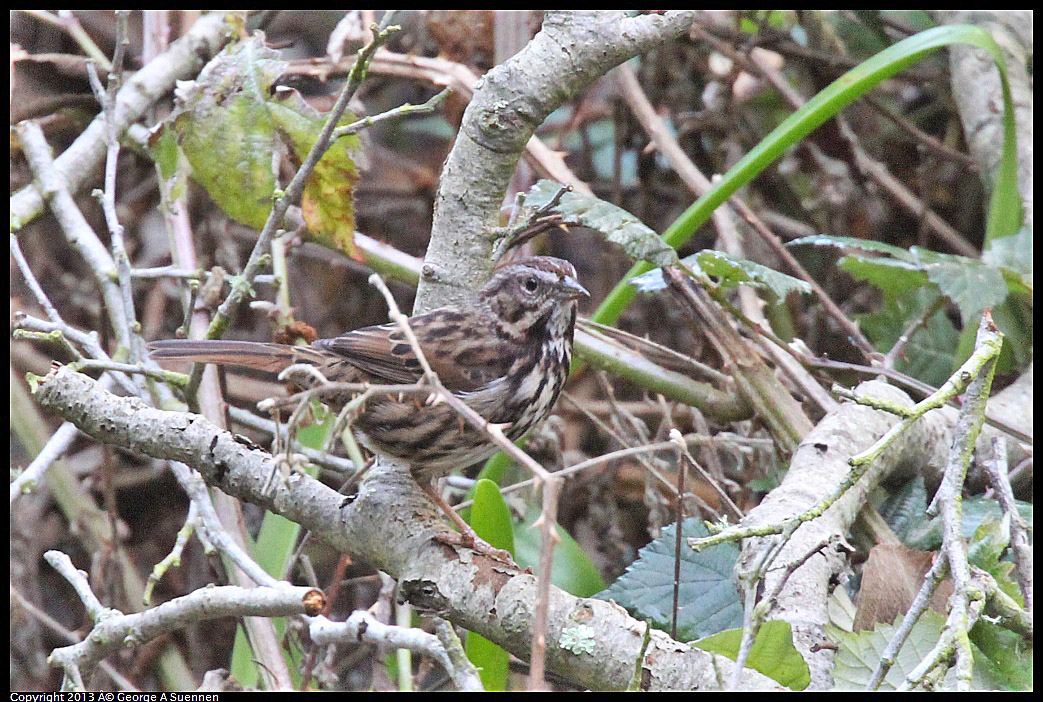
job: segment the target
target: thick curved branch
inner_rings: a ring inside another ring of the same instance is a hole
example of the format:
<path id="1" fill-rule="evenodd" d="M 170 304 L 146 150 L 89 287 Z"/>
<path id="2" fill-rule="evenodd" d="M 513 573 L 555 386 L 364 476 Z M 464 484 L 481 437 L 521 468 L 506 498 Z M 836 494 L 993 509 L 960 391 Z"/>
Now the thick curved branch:
<path id="1" fill-rule="evenodd" d="M 485 232 L 494 224 L 507 186 L 530 136 L 546 117 L 568 98 L 619 63 L 684 33 L 694 20 L 694 11 L 674 11 L 663 14 L 631 17 L 620 11 L 548 11 L 541 30 L 518 54 L 489 71 L 480 82 L 463 117 L 462 127 L 443 169 L 436 201 L 431 237 L 414 313 L 468 299 L 487 277 L 491 262 L 492 242 Z"/>
<path id="2" fill-rule="evenodd" d="M 823 487 L 837 485 L 850 471 L 849 458 L 870 446 L 900 420 L 895 415 L 846 401 L 822 420 L 801 442 L 794 454 L 784 482 L 748 515 L 742 526 L 751 528 L 779 523 L 804 512 L 822 497 Z M 901 433 L 882 455 L 870 464 L 862 478 L 822 515 L 798 528 L 775 562 L 785 563 L 834 536 L 846 537 L 871 492 L 888 476 L 922 474 L 928 483 L 937 482 L 946 466 L 959 410 L 948 406 L 928 413 Z M 795 643 L 806 659 L 812 672 L 812 689 L 830 686 L 833 650 L 818 646 L 826 641 L 827 605 L 834 578 L 846 567 L 847 553 L 829 548 L 795 571 L 778 597 L 771 618 L 784 619 L 792 624 Z M 1027 392 L 1021 379 L 989 400 L 991 409 L 1017 402 L 1031 415 L 1031 393 L 1031 373 L 1027 373 L 1029 388 Z M 900 390 L 881 381 L 869 381 L 858 386 L 857 393 L 908 407 L 914 403 Z M 982 464 L 989 459 L 989 438 L 999 434 L 987 427 L 977 441 L 976 462 Z M 750 563 L 764 547 L 763 539 L 748 539 L 744 544 L 742 563 Z M 770 572 L 765 585 L 770 588 L 779 574 Z"/>
<path id="3" fill-rule="evenodd" d="M 138 399 L 113 396 L 87 377 L 62 367 L 48 375 L 35 394 L 44 407 L 61 415 L 98 440 L 158 458 L 181 461 L 197 469 L 211 486 L 300 523 L 328 544 L 394 576 L 414 606 L 437 611 L 451 621 L 486 637 L 523 659 L 529 656 L 538 579 L 466 549 L 452 547 L 431 538 L 445 527 L 410 475 L 395 466 L 377 465 L 354 497 L 346 498 L 316 480 L 296 474 L 270 488 L 269 477 L 276 468 L 269 453 L 245 444 L 199 415 L 153 409 Z M 576 597 L 552 587 L 548 608 L 547 669 L 581 686 L 593 689 L 624 689 L 630 683 L 646 626 L 613 603 Z M 655 630 L 643 660 L 647 689 L 674 690 L 717 689 L 717 670 L 729 676 L 733 663 L 676 641 Z M 752 670 L 742 671 L 743 689 L 774 689 L 778 685 Z M 590 652 L 569 650 L 561 645 L 564 638 L 581 636 L 594 643 Z"/>

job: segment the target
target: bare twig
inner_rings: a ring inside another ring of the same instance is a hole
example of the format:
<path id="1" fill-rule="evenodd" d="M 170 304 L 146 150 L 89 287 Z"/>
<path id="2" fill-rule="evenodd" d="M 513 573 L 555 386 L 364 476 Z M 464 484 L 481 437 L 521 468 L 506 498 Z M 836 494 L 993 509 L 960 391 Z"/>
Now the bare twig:
<path id="1" fill-rule="evenodd" d="M 962 490 L 977 438 L 984 420 L 984 408 L 990 393 L 993 376 L 1003 336 L 994 325 L 987 310 L 979 328 L 974 357 L 982 357 L 972 369 L 961 371 L 964 376 L 970 376 L 964 403 L 954 431 L 954 439 L 942 483 L 935 497 L 935 503 L 940 505 L 942 516 L 943 551 L 946 556 L 953 583 L 953 593 L 949 600 L 948 616 L 937 646 L 906 677 L 901 690 L 916 686 L 940 662 L 955 653 L 956 690 L 970 689 L 973 664 L 970 643 L 967 636 L 976 614 L 984 603 L 975 589 L 962 536 Z"/>
<path id="2" fill-rule="evenodd" d="M 630 447 L 611 452 L 582 461 L 554 473 L 557 478 L 564 479 L 574 476 L 585 470 L 622 458 L 635 455 L 663 450 L 675 449 L 676 445 L 672 442 L 667 441 L 646 445 Z M 533 478 L 500 488 L 500 492 L 504 495 L 537 485 L 539 480 Z M 459 510 L 464 509 L 473 505 L 473 501 L 468 500 L 455 506 Z"/>
<path id="3" fill-rule="evenodd" d="M 10 591 L 11 598 L 15 602 L 50 631 L 70 643 L 74 644 L 82 640 L 66 628 L 60 623 L 30 601 L 11 584 Z M 135 692 L 139 691 L 138 687 L 118 671 L 108 661 L 100 661 L 99 666 L 119 688 L 126 691 Z"/>
<path id="4" fill-rule="evenodd" d="M 107 57 L 84 29 L 82 25 L 71 10 L 61 10 L 56 14 L 46 10 L 39 10 L 23 9 L 22 12 L 66 31 L 87 56 L 102 66 L 103 70 L 110 71 L 112 66 Z"/>
<path id="5" fill-rule="evenodd" d="M 108 276 L 115 268 L 115 263 L 77 206 L 63 179 L 57 170 L 42 130 L 34 122 L 23 122 L 18 125 L 18 133 L 26 156 L 42 191 L 46 194 L 47 200 L 60 225 L 68 243 L 86 262 L 102 293 L 110 323 L 119 345 L 129 349 L 131 333 L 123 311 L 124 303 L 119 288 Z"/>
<path id="6" fill-rule="evenodd" d="M 172 44 L 169 50 L 135 73 L 119 92 L 115 114 L 120 133 L 140 118 L 148 107 L 174 87 L 175 81 L 193 78 L 204 62 L 232 37 L 225 30 L 229 13 L 214 12 L 199 19 L 183 37 Z M 75 193 L 92 174 L 105 152 L 105 118 L 100 114 L 55 161 L 55 167 L 66 188 Z M 10 198 L 11 230 L 16 231 L 25 226 L 42 212 L 44 205 L 44 192 L 33 185 L 28 185 Z"/>
<path id="7" fill-rule="evenodd" d="M 737 520 L 741 520 L 744 515 L 742 511 L 719 484 L 720 483 L 704 469 L 697 462 L 688 450 L 684 437 L 676 429 L 671 431 L 671 440 L 679 449 L 684 462 L 691 467 L 711 486 L 721 499 L 722 502 Z"/>
<path id="8" fill-rule="evenodd" d="M 895 410 L 896 414 L 907 415 L 888 430 L 870 447 L 850 457 L 848 463 L 852 468 L 842 480 L 826 495 L 805 511 L 781 523 L 750 527 L 740 526 L 729 527 L 707 537 L 689 540 L 689 545 L 698 550 L 726 541 L 735 541 L 753 537 L 780 534 L 783 541 L 790 537 L 799 525 L 816 518 L 835 503 L 854 485 L 859 481 L 873 461 L 877 459 L 890 444 L 926 413 L 944 405 L 948 399 L 961 392 L 984 367 L 991 366 L 998 351 L 994 338 L 989 338 L 978 346 L 971 356 L 938 391 L 914 406 L 911 412 Z"/>
<path id="9" fill-rule="evenodd" d="M 22 494 L 33 490 L 43 477 L 52 464 L 64 454 L 79 433 L 75 425 L 70 422 L 64 422 L 51 436 L 44 447 L 21 473 L 10 482 L 10 505 Z"/>
<path id="10" fill-rule="evenodd" d="M 480 682 L 475 686 L 473 671 L 460 671 L 439 637 L 415 627 L 394 626 L 384 623 L 365 610 L 356 610 L 343 622 L 334 622 L 321 615 L 310 619 L 308 633 L 314 643 L 323 646 L 349 643 L 364 642 L 384 648 L 396 648 L 405 649 L 428 656 L 438 662 L 458 685 L 459 689 L 482 690 Z"/>
<path id="11" fill-rule="evenodd" d="M 104 607 L 92 592 L 84 574 L 74 568 L 69 557 L 59 551 L 50 551 L 44 556 L 74 588 L 95 622 L 92 634 L 79 643 L 54 650 L 50 657 L 52 664 L 62 668 L 66 676 L 63 689 L 84 690 L 83 673 L 88 672 L 103 658 L 118 650 L 127 640 L 143 642 L 183 627 L 186 623 L 230 616 L 274 617 L 305 613 L 318 613 L 325 601 L 321 592 L 309 587 L 284 586 L 247 589 L 233 586 L 203 588 L 140 613 L 128 614 Z"/>
<path id="12" fill-rule="evenodd" d="M 106 156 L 104 180 L 104 190 L 94 192 L 99 198 L 108 228 L 118 284 L 123 301 L 121 310 L 125 318 L 124 323 L 130 331 L 128 351 L 132 362 L 141 362 L 146 356 L 144 341 L 138 331 L 140 327 L 136 319 L 130 272 L 131 268 L 124 240 L 124 228 L 119 221 L 116 204 L 116 183 L 118 159 L 120 148 L 119 140 L 120 132 L 115 115 L 117 94 L 121 84 L 123 65 L 127 42 L 127 23 L 129 11 L 116 10 L 115 54 L 109 69 L 107 86 L 103 87 L 93 63 L 88 62 L 87 69 L 92 89 L 102 109 L 106 130 Z"/>
<path id="13" fill-rule="evenodd" d="M 82 356 L 77 350 L 75 357 L 81 359 L 83 355 L 100 361 L 111 361 L 110 357 L 100 345 L 97 332 L 84 332 L 68 325 L 63 322 L 55 323 L 45 321 L 23 313 L 15 313 L 15 324 L 16 330 L 25 329 L 51 334 L 60 334 L 64 340 L 78 344 L 83 350 Z M 140 390 L 123 372 L 115 372 L 111 375 L 122 389 L 129 394 L 138 395 Z"/>
<path id="14" fill-rule="evenodd" d="M 1033 554 L 1027 531 L 1027 525 L 1018 510 L 1008 476 L 1007 444 L 1002 437 L 996 436 L 992 440 L 993 459 L 984 463 L 995 496 L 1001 506 L 1010 519 L 1010 541 L 1015 561 L 1015 571 L 1024 597 L 1026 609 L 1031 613 L 1033 609 Z"/>
<path id="15" fill-rule="evenodd" d="M 896 660 L 898 654 L 920 616 L 930 606 L 930 599 L 938 586 L 948 573 L 948 563 L 945 553 L 940 553 L 929 570 L 924 577 L 924 582 L 891 639 L 880 656 L 880 660 L 866 685 L 866 690 L 873 691 L 877 690 Z"/>
<path id="16" fill-rule="evenodd" d="M 419 105 L 413 105 L 408 103 L 376 115 L 364 117 L 350 124 L 339 127 L 334 130 L 332 138 L 334 140 L 357 133 L 363 129 L 387 120 L 396 119 L 407 116 L 412 116 L 432 113 L 450 96 L 451 90 L 446 88 L 425 102 Z"/>
<path id="17" fill-rule="evenodd" d="M 31 291 L 49 319 L 56 324 L 64 324 L 60 315 L 40 284 L 24 256 L 16 235 L 12 232 L 10 236 L 10 246 L 11 254 Z"/>

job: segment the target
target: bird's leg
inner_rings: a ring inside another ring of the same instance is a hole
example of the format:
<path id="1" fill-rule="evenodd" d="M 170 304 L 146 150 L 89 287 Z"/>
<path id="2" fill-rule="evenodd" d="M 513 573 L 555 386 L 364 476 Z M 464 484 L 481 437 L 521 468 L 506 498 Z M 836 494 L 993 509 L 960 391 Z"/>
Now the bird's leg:
<path id="1" fill-rule="evenodd" d="M 466 547 L 505 563 L 514 568 L 519 568 L 508 551 L 495 548 L 479 537 L 476 533 L 445 500 L 433 484 L 425 480 L 421 480 L 420 483 L 423 490 L 459 529 L 461 533 L 449 532 L 439 533 L 435 538 L 447 544 Z"/>

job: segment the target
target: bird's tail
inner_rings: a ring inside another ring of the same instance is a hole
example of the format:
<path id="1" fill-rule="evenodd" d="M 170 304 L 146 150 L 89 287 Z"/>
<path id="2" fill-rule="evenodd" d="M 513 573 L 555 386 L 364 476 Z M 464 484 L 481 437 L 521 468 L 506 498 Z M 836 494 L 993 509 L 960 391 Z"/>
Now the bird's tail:
<path id="1" fill-rule="evenodd" d="M 275 372 L 280 372 L 294 363 L 320 363 L 323 359 L 323 353 L 310 348 L 271 343 L 240 341 L 210 340 L 163 340 L 152 342 L 148 345 L 152 358 L 158 360 L 173 360 L 241 366 Z"/>

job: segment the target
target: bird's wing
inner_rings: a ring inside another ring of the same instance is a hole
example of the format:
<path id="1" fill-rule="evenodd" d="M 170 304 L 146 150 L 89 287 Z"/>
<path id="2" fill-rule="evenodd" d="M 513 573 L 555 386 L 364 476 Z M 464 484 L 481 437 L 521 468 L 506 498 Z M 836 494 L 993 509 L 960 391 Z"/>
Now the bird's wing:
<path id="1" fill-rule="evenodd" d="M 460 314 L 443 309 L 410 318 L 410 325 L 428 362 L 446 388 L 455 392 L 473 391 L 505 373 L 509 356 L 498 341 L 480 342 L 486 336 L 485 329 L 474 329 L 475 325 L 464 319 L 447 319 L 446 315 Z M 333 353 L 377 380 L 392 383 L 414 383 L 424 375 L 420 362 L 399 326 L 394 323 L 358 329 L 337 337 L 314 342 L 313 346 Z"/>

